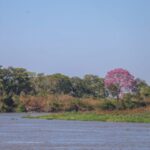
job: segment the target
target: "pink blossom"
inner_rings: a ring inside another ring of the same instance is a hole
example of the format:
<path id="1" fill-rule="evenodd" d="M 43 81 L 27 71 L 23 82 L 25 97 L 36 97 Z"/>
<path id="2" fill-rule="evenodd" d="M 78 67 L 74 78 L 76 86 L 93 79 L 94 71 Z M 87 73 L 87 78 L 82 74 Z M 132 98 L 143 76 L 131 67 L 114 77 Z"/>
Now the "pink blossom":
<path id="1" fill-rule="evenodd" d="M 107 88 L 111 93 L 111 88 L 109 88 L 113 86 L 117 88 L 116 91 L 116 95 L 119 96 L 121 95 L 121 98 L 123 94 L 128 91 L 132 91 L 133 88 L 134 90 L 135 83 L 134 76 L 129 73 L 128 71 L 121 68 L 117 68 L 119 69 L 115 69 L 108 72 L 106 76 L 104 81 L 106 89 Z"/>

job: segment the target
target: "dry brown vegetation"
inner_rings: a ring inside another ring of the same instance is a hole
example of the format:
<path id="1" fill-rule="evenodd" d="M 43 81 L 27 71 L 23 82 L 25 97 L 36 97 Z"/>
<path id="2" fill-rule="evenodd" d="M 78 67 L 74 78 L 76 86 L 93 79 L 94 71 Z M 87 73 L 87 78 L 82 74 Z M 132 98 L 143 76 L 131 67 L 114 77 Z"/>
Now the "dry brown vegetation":
<path id="1" fill-rule="evenodd" d="M 150 100 L 149 98 L 145 99 L 146 107 L 142 107 L 130 109 L 116 110 L 105 110 L 101 109 L 101 107 L 106 100 L 101 99 L 85 98 L 77 98 L 67 95 L 56 95 L 38 96 L 31 96 L 27 95 L 25 96 L 21 96 L 19 97 L 20 101 L 24 106 L 26 110 L 26 111 L 30 111 L 49 112 L 56 112 L 75 111 L 93 111 L 100 114 L 108 113 L 106 114 L 115 113 L 113 114 L 121 113 L 123 114 L 138 113 L 146 111 L 149 111 L 150 113 Z"/>
<path id="2" fill-rule="evenodd" d="M 103 101 L 103 100 L 88 98 L 77 98 L 67 95 L 48 95 L 46 96 L 20 96 L 20 98 L 19 98 L 21 102 L 25 107 L 27 111 L 33 111 L 46 112 L 50 112 L 67 111 L 90 111 L 99 109 L 99 107 Z"/>

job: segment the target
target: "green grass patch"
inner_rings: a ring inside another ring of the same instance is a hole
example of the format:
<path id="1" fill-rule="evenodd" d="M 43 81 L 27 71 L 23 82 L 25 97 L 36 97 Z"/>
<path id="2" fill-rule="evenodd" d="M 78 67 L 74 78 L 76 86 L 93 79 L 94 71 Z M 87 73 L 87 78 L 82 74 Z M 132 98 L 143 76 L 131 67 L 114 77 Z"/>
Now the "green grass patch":
<path id="1" fill-rule="evenodd" d="M 56 120 L 70 120 L 87 121 L 95 121 L 112 122 L 128 122 L 145 123 L 150 123 L 150 112 L 146 112 L 134 114 L 99 114 L 91 112 L 86 113 L 80 112 L 66 112 L 64 113 L 56 113 L 43 116 L 35 116 L 37 117 L 29 116 L 25 117 L 28 118 L 35 119 L 39 119 Z"/>

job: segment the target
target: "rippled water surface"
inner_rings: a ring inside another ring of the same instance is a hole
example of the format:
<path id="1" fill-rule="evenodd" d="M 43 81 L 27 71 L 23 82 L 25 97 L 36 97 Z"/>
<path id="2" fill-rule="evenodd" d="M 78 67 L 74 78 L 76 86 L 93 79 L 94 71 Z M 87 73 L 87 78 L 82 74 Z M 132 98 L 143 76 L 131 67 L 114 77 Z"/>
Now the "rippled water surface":
<path id="1" fill-rule="evenodd" d="M 0 150 L 150 150 L 150 124 L 125 123 L 114 123 L 92 122 L 70 121 L 48 120 L 26 119 L 21 117 L 27 114 L 11 114 L 0 114 Z"/>

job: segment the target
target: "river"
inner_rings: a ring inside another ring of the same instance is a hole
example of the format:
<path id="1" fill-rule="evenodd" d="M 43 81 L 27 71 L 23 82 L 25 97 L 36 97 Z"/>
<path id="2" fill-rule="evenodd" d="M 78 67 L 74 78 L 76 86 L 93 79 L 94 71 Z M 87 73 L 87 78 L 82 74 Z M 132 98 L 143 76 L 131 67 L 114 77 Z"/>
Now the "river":
<path id="1" fill-rule="evenodd" d="M 30 119 L 22 118 L 22 116 L 28 115 L 23 113 L 0 113 L 0 150 L 150 150 L 150 124 L 139 123 L 113 123 L 103 122 L 73 121 L 51 120 Z M 37 113 L 33 115 L 38 115 Z"/>

